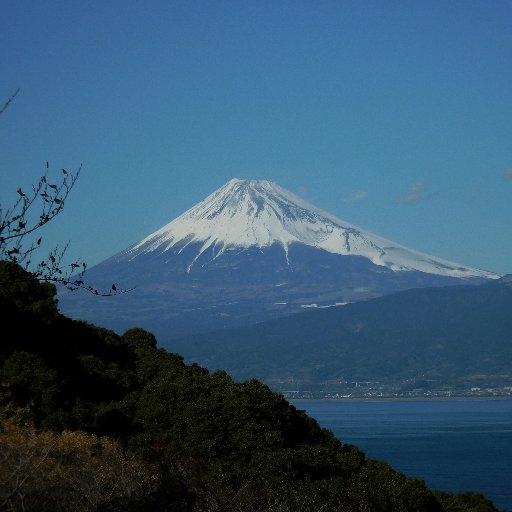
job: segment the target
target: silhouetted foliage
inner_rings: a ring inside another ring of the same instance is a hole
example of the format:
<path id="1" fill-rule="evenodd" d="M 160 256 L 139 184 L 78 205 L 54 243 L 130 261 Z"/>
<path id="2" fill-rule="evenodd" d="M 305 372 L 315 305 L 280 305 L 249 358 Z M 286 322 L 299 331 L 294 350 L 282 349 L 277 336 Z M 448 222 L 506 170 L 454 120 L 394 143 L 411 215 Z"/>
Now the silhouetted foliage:
<path id="1" fill-rule="evenodd" d="M 0 425 L 0 499 L 19 500 L 10 510 L 61 510 L 65 503 L 68 510 L 127 511 L 254 512 L 307 512 L 326 511 L 425 512 L 470 510 L 493 512 L 492 504 L 479 494 L 433 494 L 421 480 L 407 478 L 384 463 L 367 459 L 358 448 L 344 443 L 259 381 L 251 380 L 239 384 L 223 371 L 212 373 L 197 365 L 186 365 L 181 356 L 156 347 L 154 335 L 136 327 L 122 335 L 82 322 L 73 321 L 58 313 L 54 290 L 11 262 L 0 262 L 0 272 L 17 272 L 17 283 L 9 295 L 0 295 L 0 310 L 14 313 L 3 317 L 0 356 L 0 415 L 8 419 L 17 408 L 24 407 L 23 420 L 13 432 Z M 22 506 L 6 466 L 16 460 L 21 475 L 26 475 Z"/>
<path id="2" fill-rule="evenodd" d="M 443 504 L 445 512 L 498 512 L 491 501 L 484 497 L 481 493 L 471 492 L 465 492 L 454 495 L 446 492 L 436 491 L 435 494 L 436 498 Z"/>
<path id="3" fill-rule="evenodd" d="M 118 290 L 114 283 L 108 291 L 101 291 L 85 282 L 84 277 L 87 265 L 79 260 L 65 265 L 64 258 L 68 244 L 61 248 L 55 247 L 43 258 L 38 257 L 38 251 L 42 245 L 43 238 L 40 234 L 41 229 L 63 211 L 68 195 L 74 187 L 81 171 L 81 166 L 73 172 L 61 168 L 60 175 L 52 177 L 49 172 L 49 163 L 46 161 L 46 169 L 30 190 L 17 189 L 17 197 L 12 205 L 5 207 L 0 202 L 0 259 L 16 263 L 26 270 L 30 271 L 36 279 L 61 284 L 71 290 L 83 288 L 95 295 L 108 296 L 124 293 L 131 290 Z M 5 103 L 0 112 L 0 117 L 19 93 L 19 88 Z M 9 283 L 0 279 L 0 293 L 5 293 Z"/>
<path id="4" fill-rule="evenodd" d="M 133 348 L 133 350 L 142 349 L 147 349 L 156 348 L 157 344 L 156 337 L 151 333 L 140 328 L 131 328 L 124 333 L 122 337 L 125 342 Z"/>

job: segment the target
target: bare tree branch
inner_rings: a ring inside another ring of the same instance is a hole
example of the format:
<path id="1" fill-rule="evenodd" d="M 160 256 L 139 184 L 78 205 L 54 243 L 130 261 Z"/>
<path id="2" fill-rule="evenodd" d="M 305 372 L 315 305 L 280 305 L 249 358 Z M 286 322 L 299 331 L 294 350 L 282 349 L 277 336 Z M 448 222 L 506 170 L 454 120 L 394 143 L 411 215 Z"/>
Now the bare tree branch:
<path id="1" fill-rule="evenodd" d="M 0 110 L 0 115 L 7 109 L 10 104 L 14 99 L 16 97 L 20 90 L 20 88 L 19 87 L 9 99 L 8 99 Z"/>
<path id="2" fill-rule="evenodd" d="M 20 187 L 17 191 L 17 198 L 11 206 L 4 208 L 0 205 L 0 260 L 15 262 L 39 280 L 62 284 L 71 290 L 82 288 L 95 295 L 104 296 L 113 296 L 130 291 L 134 288 L 118 290 L 114 283 L 108 291 L 101 291 L 85 283 L 84 276 L 87 265 L 79 260 L 67 265 L 64 264 L 64 257 L 69 243 L 62 248 L 54 247 L 44 259 L 35 262 L 36 252 L 41 246 L 43 240 L 42 236 L 37 237 L 35 233 L 61 213 L 69 194 L 75 185 L 82 169 L 81 165 L 74 173 L 62 168 L 58 179 L 50 179 L 48 162 L 46 162 L 46 169 L 37 182 L 30 191 L 25 191 Z M 0 111 L 0 115 L 6 110 L 19 92 L 19 87 L 14 94 L 7 100 Z M 7 283 L 0 282 L 0 291 L 5 291 Z"/>

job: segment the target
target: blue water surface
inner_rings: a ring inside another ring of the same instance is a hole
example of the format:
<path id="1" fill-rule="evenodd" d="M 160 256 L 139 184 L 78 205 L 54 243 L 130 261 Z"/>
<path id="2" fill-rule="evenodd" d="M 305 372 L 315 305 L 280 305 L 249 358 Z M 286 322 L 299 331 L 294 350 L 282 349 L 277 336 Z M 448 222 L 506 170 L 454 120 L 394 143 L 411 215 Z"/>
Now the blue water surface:
<path id="1" fill-rule="evenodd" d="M 353 444 L 365 452 L 367 457 L 387 462 L 395 469 L 409 476 L 423 479 L 429 488 L 454 492 L 473 491 L 485 494 L 500 510 L 512 510 L 512 400 L 451 399 L 442 400 L 290 400 L 292 404 L 317 420 L 321 426 L 331 430 L 342 442 Z"/>

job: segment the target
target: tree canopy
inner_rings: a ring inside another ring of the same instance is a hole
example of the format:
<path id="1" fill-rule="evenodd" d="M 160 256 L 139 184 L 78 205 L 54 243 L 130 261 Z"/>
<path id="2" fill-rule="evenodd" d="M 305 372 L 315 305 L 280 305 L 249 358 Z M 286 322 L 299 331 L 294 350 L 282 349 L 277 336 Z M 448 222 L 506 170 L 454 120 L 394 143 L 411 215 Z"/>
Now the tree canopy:
<path id="1" fill-rule="evenodd" d="M 1 407 L 0 452 L 3 458 L 0 474 L 0 501 L 12 504 L 11 510 L 65 510 L 65 503 L 87 502 L 85 510 L 254 511 L 418 511 L 468 510 L 494 511 L 492 504 L 479 495 L 463 496 L 431 492 L 421 480 L 408 478 L 385 463 L 369 459 L 356 447 L 343 442 L 258 380 L 236 382 L 222 370 L 211 374 L 205 367 L 185 364 L 181 356 L 159 348 L 153 335 L 140 328 L 132 328 L 122 335 L 84 322 L 74 321 L 59 313 L 53 287 L 40 281 L 13 262 L 1 261 L 0 276 L 12 283 L 8 294 L 0 294 L 0 307 L 3 312 L 0 355 Z M 6 472 L 7 461 L 32 459 L 37 466 L 19 463 L 19 471 L 25 476 L 21 487 L 14 487 Z M 104 476 L 115 473 L 113 468 L 123 468 L 125 483 L 120 488 L 115 478 Z M 98 481 L 93 494 L 86 483 Z M 38 477 L 43 467 L 45 478 Z"/>

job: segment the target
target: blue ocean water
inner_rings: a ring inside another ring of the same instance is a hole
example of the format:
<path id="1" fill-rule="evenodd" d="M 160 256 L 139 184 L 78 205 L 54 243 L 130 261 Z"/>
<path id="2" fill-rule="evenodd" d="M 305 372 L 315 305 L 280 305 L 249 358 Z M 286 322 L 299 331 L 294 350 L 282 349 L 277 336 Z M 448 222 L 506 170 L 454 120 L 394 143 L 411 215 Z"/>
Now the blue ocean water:
<path id="1" fill-rule="evenodd" d="M 512 510 L 512 400 L 451 399 L 442 400 L 290 400 L 292 404 L 317 420 L 321 426 L 331 430 L 342 442 L 353 444 L 365 452 L 367 457 L 387 462 L 395 469 L 409 476 L 423 479 L 429 488 L 454 492 L 473 491 L 483 493 L 499 510 Z"/>

